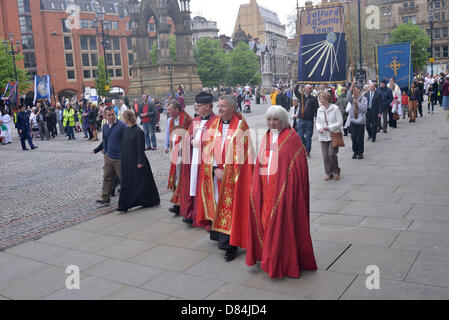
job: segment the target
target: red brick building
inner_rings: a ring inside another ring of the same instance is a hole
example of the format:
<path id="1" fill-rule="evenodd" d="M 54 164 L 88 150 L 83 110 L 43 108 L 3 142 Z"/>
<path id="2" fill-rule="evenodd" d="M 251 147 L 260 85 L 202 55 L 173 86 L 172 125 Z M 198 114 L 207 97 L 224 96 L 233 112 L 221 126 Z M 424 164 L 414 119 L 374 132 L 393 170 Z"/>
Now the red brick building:
<path id="1" fill-rule="evenodd" d="M 102 24 L 97 22 L 94 6 L 95 1 L 87 0 L 0 0 L 0 39 L 8 39 L 11 31 L 14 35 L 14 41 L 21 41 L 20 53 L 24 55 L 24 67 L 33 75 L 50 75 L 56 97 L 80 95 L 85 87 L 95 87 L 95 80 L 98 74 L 98 59 L 105 56 L 102 44 Z M 106 62 L 110 87 L 115 89 L 119 88 L 127 93 L 130 77 L 130 66 L 133 62 L 134 58 L 128 12 L 128 5 L 126 0 L 100 0 L 106 28 Z M 151 40 L 149 50 L 156 39 L 155 21 L 151 18 L 148 25 L 148 35 Z M 33 95 L 31 91 L 27 93 L 28 98 Z M 175 28 L 172 23 L 172 34 Z"/>

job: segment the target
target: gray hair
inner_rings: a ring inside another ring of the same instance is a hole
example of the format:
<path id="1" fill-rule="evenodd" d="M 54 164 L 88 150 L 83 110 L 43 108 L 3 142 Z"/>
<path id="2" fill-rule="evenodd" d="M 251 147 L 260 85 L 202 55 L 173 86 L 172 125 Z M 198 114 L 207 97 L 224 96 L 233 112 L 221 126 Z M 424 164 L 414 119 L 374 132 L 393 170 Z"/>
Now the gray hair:
<path id="1" fill-rule="evenodd" d="M 281 129 L 288 128 L 289 126 L 289 114 L 282 106 L 274 105 L 275 106 L 271 106 L 267 111 L 266 116 L 267 121 L 269 119 L 276 118 L 280 120 L 281 122 Z"/>
<path id="2" fill-rule="evenodd" d="M 234 98 L 232 96 L 228 95 L 224 95 L 219 98 L 219 100 L 223 100 L 227 101 L 227 102 L 230 106 L 234 107 L 236 106 L 236 102 Z"/>

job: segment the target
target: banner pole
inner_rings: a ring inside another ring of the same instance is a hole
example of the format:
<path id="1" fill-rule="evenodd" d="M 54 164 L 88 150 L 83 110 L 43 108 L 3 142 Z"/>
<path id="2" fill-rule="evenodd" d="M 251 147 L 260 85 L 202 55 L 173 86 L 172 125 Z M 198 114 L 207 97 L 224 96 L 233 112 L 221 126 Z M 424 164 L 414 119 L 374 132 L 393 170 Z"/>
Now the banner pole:
<path id="1" fill-rule="evenodd" d="M 351 83 L 353 83 L 354 79 L 354 69 L 353 50 L 352 43 L 351 18 L 351 12 L 349 2 L 347 2 L 348 12 L 348 30 L 349 34 L 350 52 L 350 56 L 351 74 Z"/>

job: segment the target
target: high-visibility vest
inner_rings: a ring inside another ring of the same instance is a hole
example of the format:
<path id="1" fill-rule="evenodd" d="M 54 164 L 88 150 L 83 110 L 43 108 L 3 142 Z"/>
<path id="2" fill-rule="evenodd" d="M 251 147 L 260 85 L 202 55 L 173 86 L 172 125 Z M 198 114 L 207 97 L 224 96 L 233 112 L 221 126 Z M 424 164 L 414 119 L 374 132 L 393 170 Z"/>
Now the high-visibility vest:
<path id="1" fill-rule="evenodd" d="M 75 127 L 75 119 L 74 115 L 75 113 L 74 109 L 69 109 L 71 110 L 64 109 L 63 117 L 64 121 L 63 123 L 64 127 L 66 127 L 68 122 L 68 125 L 71 127 Z"/>

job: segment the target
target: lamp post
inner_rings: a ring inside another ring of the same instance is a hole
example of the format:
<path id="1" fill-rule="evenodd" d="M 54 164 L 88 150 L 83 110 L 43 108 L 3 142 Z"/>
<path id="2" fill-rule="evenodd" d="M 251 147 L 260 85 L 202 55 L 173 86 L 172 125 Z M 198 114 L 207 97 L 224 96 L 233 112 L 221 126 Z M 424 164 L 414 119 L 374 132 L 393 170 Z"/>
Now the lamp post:
<path id="1" fill-rule="evenodd" d="M 173 67 L 174 66 L 170 65 L 169 64 L 168 69 L 170 77 L 170 92 L 172 99 L 174 95 L 173 84 Z"/>
<path id="2" fill-rule="evenodd" d="M 434 74 L 434 52 L 433 48 L 434 34 L 433 36 L 434 30 L 434 17 L 433 0 L 430 0 L 428 6 L 429 4 L 429 9 L 430 17 L 429 15 L 430 25 L 430 34 L 431 46 L 430 44 L 431 50 L 431 60 L 430 58 L 431 66 L 431 76 L 433 80 Z"/>
<path id="3" fill-rule="evenodd" d="M 16 41 L 16 44 L 17 50 L 15 49 L 14 44 L 14 35 L 13 33 L 9 33 L 9 40 L 4 40 L 3 43 L 5 46 L 6 52 L 7 54 L 11 54 L 13 57 L 13 61 L 15 77 L 15 81 L 17 84 L 18 80 L 16 64 L 15 55 L 19 53 L 20 41 Z M 8 50 L 9 43 L 11 46 L 11 50 Z"/>
<path id="4" fill-rule="evenodd" d="M 230 90 L 231 87 L 231 70 L 230 66 L 227 66 L 228 76 L 228 86 Z"/>
<path id="5" fill-rule="evenodd" d="M 105 90 L 107 91 L 109 87 L 109 77 L 108 73 L 107 64 L 106 47 L 110 47 L 110 43 L 107 39 L 109 35 L 109 32 L 107 28 L 105 33 L 105 24 L 108 23 L 105 19 L 105 15 L 101 7 L 101 4 L 99 0 L 94 1 L 94 7 L 96 15 L 96 20 L 97 36 L 101 36 L 101 43 L 103 48 L 104 60 L 105 64 L 106 82 L 106 86 Z M 99 27 L 101 23 L 101 32 L 99 31 Z"/>
<path id="6" fill-rule="evenodd" d="M 277 44 L 275 40 L 273 38 L 271 41 L 271 47 L 273 51 L 273 58 L 274 64 L 273 62 L 274 72 L 274 82 L 276 82 L 277 78 L 277 72 L 276 67 L 277 69 L 276 62 L 276 54 Z"/>

